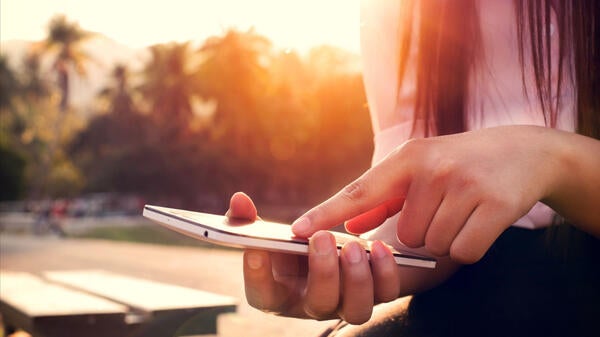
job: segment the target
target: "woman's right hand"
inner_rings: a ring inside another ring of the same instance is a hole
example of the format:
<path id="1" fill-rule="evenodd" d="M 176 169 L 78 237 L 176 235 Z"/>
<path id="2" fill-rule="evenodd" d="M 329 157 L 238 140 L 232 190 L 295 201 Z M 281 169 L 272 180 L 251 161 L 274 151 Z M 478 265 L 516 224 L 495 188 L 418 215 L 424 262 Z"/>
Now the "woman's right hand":
<path id="1" fill-rule="evenodd" d="M 320 319 L 318 320 L 341 318 L 352 324 L 365 323 L 371 316 L 373 305 L 379 302 L 386 302 L 396 299 L 400 291 L 399 270 L 389 249 L 380 242 L 373 244 L 370 264 L 364 249 L 356 241 L 344 245 L 339 257 L 337 251 L 333 235 L 325 231 L 318 231 L 309 240 L 309 256 L 270 252 L 262 250 L 246 250 L 244 254 L 244 275 L 246 298 L 250 305 L 263 311 L 291 317 Z M 245 194 L 238 192 L 232 196 L 227 216 L 252 220 L 257 219 L 257 211 L 251 199 Z"/>

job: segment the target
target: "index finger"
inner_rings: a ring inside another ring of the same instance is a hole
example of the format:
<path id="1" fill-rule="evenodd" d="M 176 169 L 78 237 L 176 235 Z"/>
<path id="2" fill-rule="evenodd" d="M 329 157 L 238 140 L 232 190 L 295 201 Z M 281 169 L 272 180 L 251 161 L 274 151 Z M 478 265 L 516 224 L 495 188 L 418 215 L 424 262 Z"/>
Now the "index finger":
<path id="1" fill-rule="evenodd" d="M 395 155 L 390 155 L 375 166 L 368 170 L 361 176 L 324 202 L 305 213 L 292 224 L 292 232 L 299 237 L 309 237 L 319 230 L 328 229 L 369 210 L 392 198 L 405 197 L 410 181 L 410 171 L 408 166 L 398 162 Z"/>

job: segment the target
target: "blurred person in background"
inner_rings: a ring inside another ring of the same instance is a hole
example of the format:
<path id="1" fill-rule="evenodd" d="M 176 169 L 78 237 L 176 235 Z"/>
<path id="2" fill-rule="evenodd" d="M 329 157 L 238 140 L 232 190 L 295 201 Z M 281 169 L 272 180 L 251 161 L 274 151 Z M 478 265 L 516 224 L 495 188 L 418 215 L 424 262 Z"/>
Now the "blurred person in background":
<path id="1" fill-rule="evenodd" d="M 61 237 L 66 237 L 66 233 L 64 230 L 64 220 L 67 214 L 68 202 L 63 199 L 59 199 L 55 200 L 46 200 L 38 202 L 34 209 L 36 215 L 36 219 L 33 225 L 33 231 L 35 235 L 43 235 L 49 233 L 53 233 Z"/>
<path id="2" fill-rule="evenodd" d="M 365 85 L 376 139 L 372 168 L 342 190 L 295 221 L 292 229 L 297 236 L 310 238 L 308 257 L 254 250 L 244 252 L 244 278 L 248 302 L 260 310 L 286 316 L 317 319 L 341 318 L 342 322 L 323 335 L 350 336 L 577 336 L 596 335 L 600 298 L 600 211 L 600 2 L 548 0 L 532 1 L 414 1 L 364 0 L 362 6 L 361 38 Z M 375 241 L 369 262 L 365 250 L 355 243 L 346 244 L 338 257 L 333 237 L 324 230 L 345 221 L 347 231 L 402 249 L 408 248 L 438 257 L 438 266 L 433 270 L 396 266 L 386 245 Z M 236 192 L 230 201 L 229 217 L 256 219 L 257 211 L 248 195 Z M 409 304 L 394 299 L 413 294 Z"/>

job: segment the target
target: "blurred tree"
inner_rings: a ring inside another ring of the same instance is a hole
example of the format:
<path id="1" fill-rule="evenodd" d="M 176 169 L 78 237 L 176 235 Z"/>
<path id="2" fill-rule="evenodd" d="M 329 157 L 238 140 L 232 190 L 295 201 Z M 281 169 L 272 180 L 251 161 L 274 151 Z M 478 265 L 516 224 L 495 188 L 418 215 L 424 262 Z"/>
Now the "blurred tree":
<path id="1" fill-rule="evenodd" d="M 21 163 L 11 164 L 11 168 L 19 167 L 22 171 L 20 176 L 24 179 L 18 185 L 25 189 L 26 196 L 36 198 L 47 196 L 62 196 L 62 192 L 77 193 L 82 183 L 82 179 L 75 170 L 71 170 L 70 175 L 56 174 L 66 170 L 58 170 L 59 167 L 72 167 L 69 158 L 64 155 L 63 146 L 81 126 L 81 121 L 79 117 L 70 112 L 63 113 L 58 110 L 56 102 L 57 95 L 53 95 L 51 87 L 42 75 L 40 64 L 40 53 L 33 52 L 25 55 L 20 72 L 14 72 L 13 76 L 18 82 L 2 82 L 6 85 L 10 85 L 11 89 L 3 90 L 3 94 L 10 92 L 11 97 L 9 106 L 3 106 L 0 121 L 2 133 L 1 144 L 6 150 L 16 155 L 3 158 L 6 160 L 18 158 Z M 57 127 L 59 120 L 62 127 Z M 54 188 L 59 185 L 64 185 L 60 188 Z"/>
<path id="2" fill-rule="evenodd" d="M 266 69 L 270 62 L 271 44 L 269 40 L 251 30 L 244 32 L 229 30 L 224 36 L 208 38 L 199 51 L 202 62 L 197 73 L 199 80 L 199 92 L 202 96 L 217 99 L 217 109 L 215 113 L 214 123 L 219 129 L 218 137 L 223 136 L 232 139 L 232 144 L 237 148 L 237 152 L 246 151 L 249 133 L 259 119 L 259 112 L 258 105 L 263 95 L 269 79 Z"/>
<path id="3" fill-rule="evenodd" d="M 264 136 L 263 142 L 259 147 L 264 150 L 260 157 L 263 163 L 262 168 L 267 174 L 266 179 L 268 183 L 262 186 L 266 203 L 273 203 L 279 201 L 290 204 L 305 203 L 311 180 L 307 177 L 306 160 L 314 160 L 314 153 L 318 151 L 311 139 L 316 131 L 317 121 L 315 108 L 316 104 L 311 95 L 312 77 L 311 71 L 304 61 L 295 51 L 285 50 L 273 55 L 269 68 L 269 83 L 264 95 L 255 126 Z"/>
<path id="4" fill-rule="evenodd" d="M 124 159 L 133 156 L 138 157 L 138 152 L 142 151 L 148 141 L 148 134 L 151 129 L 150 121 L 148 117 L 140 113 L 133 99 L 133 91 L 129 84 L 129 77 L 127 67 L 119 64 L 114 67 L 110 84 L 98 92 L 97 99 L 104 104 L 98 104 L 101 108 L 84 129 L 75 136 L 69 146 L 69 155 L 73 157 L 88 179 L 87 186 L 88 191 L 102 191 L 135 192 L 131 189 L 140 189 L 142 185 L 138 179 L 148 178 L 141 175 L 126 174 L 129 171 L 143 172 L 140 166 L 149 164 L 148 159 L 133 163 L 128 167 L 120 166 Z"/>
<path id="5" fill-rule="evenodd" d="M 24 57 L 22 70 L 22 83 L 23 81 L 22 93 L 26 101 L 33 101 L 33 103 L 37 103 L 41 99 L 48 98 L 52 93 L 52 89 L 48 80 L 42 75 L 41 60 L 42 55 L 33 48 Z"/>
<path id="6" fill-rule="evenodd" d="M 277 204 L 282 209 L 291 206 L 306 206 L 321 200 L 368 168 L 372 146 L 372 136 L 361 77 L 356 66 L 356 58 L 342 50 L 325 46 L 314 49 L 304 57 L 293 51 L 274 51 L 269 41 L 251 30 L 244 32 L 230 30 L 222 35 L 210 38 L 195 51 L 188 42 L 151 46 L 149 60 L 141 73 L 142 83 L 135 90 L 130 87 L 126 67 L 115 67 L 111 84 L 99 94 L 100 108 L 97 114 L 71 144 L 70 153 L 88 180 L 87 190 L 141 193 L 160 203 L 222 212 L 232 191 L 242 190 L 251 194 L 260 206 Z M 215 197 L 221 202 L 217 208 L 211 202 Z M 69 176 L 65 168 L 63 176 Z"/>
<path id="7" fill-rule="evenodd" d="M 25 178 L 24 174 L 26 161 L 21 154 L 11 147 L 16 132 L 20 128 L 19 123 L 15 122 L 15 101 L 19 94 L 21 89 L 21 84 L 12 68 L 10 66 L 8 60 L 5 55 L 0 55 L 0 187 L 0 201 L 10 200 L 14 200 L 22 196 L 25 190 Z"/>
<path id="8" fill-rule="evenodd" d="M 65 193 L 72 194 L 77 192 L 82 184 L 82 178 L 64 153 L 64 146 L 82 125 L 81 118 L 69 110 L 69 84 L 70 72 L 74 70 L 81 75 L 85 74 L 84 64 L 91 59 L 82 51 L 82 42 L 91 37 L 92 33 L 83 30 L 75 23 L 67 21 L 66 17 L 60 15 L 51 19 L 48 28 L 48 35 L 45 40 L 31 45 L 29 51 L 22 60 L 23 68 L 18 78 L 21 82 L 16 96 L 12 101 L 9 117 L 2 116 L 8 146 L 22 156 L 27 164 L 24 167 L 29 197 L 37 198 L 51 196 L 61 196 Z M 52 71 L 56 74 L 58 91 L 54 91 L 41 69 L 42 60 L 47 54 L 53 58 Z"/>
<path id="9" fill-rule="evenodd" d="M 150 47 L 151 59 L 146 65 L 142 73 L 144 80 L 142 85 L 138 88 L 147 105 L 152 116 L 167 131 L 165 135 L 169 137 L 183 137 L 194 114 L 192 103 L 193 97 L 197 95 L 196 76 L 195 64 L 191 60 L 192 55 L 188 43 L 173 43 L 166 45 L 155 45 Z"/>
<path id="10" fill-rule="evenodd" d="M 0 143 L 0 187 L 0 201 L 15 200 L 23 196 L 25 189 L 25 159 L 17 152 L 9 148 L 4 144 Z"/>
<path id="11" fill-rule="evenodd" d="M 4 112 L 12 108 L 13 102 L 13 98 L 19 93 L 20 89 L 20 83 L 18 80 L 16 75 L 9 65 L 8 60 L 6 56 L 0 54 L 0 108 Z"/>
<path id="12" fill-rule="evenodd" d="M 322 162 L 317 171 L 338 172 L 328 183 L 322 185 L 324 195 L 329 195 L 347 183 L 355 178 L 369 167 L 373 146 L 371 125 L 369 117 L 366 99 L 358 59 L 351 54 L 338 48 L 329 46 L 319 46 L 311 50 L 308 56 L 308 63 L 316 76 L 315 85 L 313 89 L 314 101 L 318 102 L 317 113 L 319 121 L 314 141 L 318 143 L 319 153 Z"/>
<path id="13" fill-rule="evenodd" d="M 16 74 L 10 66 L 6 55 L 0 54 L 0 145 L 7 147 L 15 132 L 14 128 L 18 128 L 18 123 L 14 122 L 15 118 L 15 101 L 20 93 L 21 85 Z"/>
<path id="14" fill-rule="evenodd" d="M 243 32 L 231 29 L 222 36 L 208 38 L 198 51 L 201 63 L 197 73 L 199 94 L 206 99 L 216 100 L 216 106 L 210 131 L 213 153 L 220 153 L 219 169 L 215 172 L 223 183 L 221 189 L 224 196 L 238 189 L 242 189 L 257 196 L 264 191 L 264 183 L 270 173 L 264 161 L 267 150 L 263 145 L 266 139 L 265 131 L 260 129 L 260 122 L 264 116 L 265 103 L 264 99 L 270 80 L 267 68 L 271 61 L 271 44 L 269 40 L 251 30 Z"/>
<path id="15" fill-rule="evenodd" d="M 195 202 L 199 194 L 214 192 L 216 178 L 209 174 L 217 164 L 208 146 L 209 142 L 207 128 L 198 127 L 201 118 L 197 112 L 197 103 L 201 101 L 199 86 L 198 68 L 201 61 L 198 55 L 191 50 L 189 43 L 172 43 L 165 45 L 157 45 L 150 47 L 151 58 L 146 64 L 141 74 L 144 82 L 137 88 L 144 103 L 143 108 L 147 113 L 149 126 L 145 144 L 127 157 L 122 157 L 117 164 L 123 166 L 132 165 L 140 170 L 141 174 L 128 170 L 126 174 L 136 175 L 129 180 L 139 182 L 142 177 L 146 179 L 143 185 L 137 184 L 142 191 L 171 200 L 180 200 L 188 205 Z M 149 181 L 155 182 L 149 185 Z M 197 189 L 201 186 L 202 190 Z"/>
<path id="16" fill-rule="evenodd" d="M 86 75 L 85 63 L 91 60 L 89 56 L 82 50 L 82 43 L 88 39 L 94 36 L 94 34 L 83 29 L 75 22 L 69 22 L 65 15 L 58 15 L 52 18 L 48 26 L 48 35 L 45 41 L 40 45 L 42 53 L 56 53 L 53 65 L 53 69 L 56 74 L 59 88 L 61 95 L 60 106 L 60 110 L 65 112 L 69 106 L 70 96 L 70 70 L 75 70 L 79 75 L 84 76 Z"/>
<path id="17" fill-rule="evenodd" d="M 305 58 L 300 58 L 294 51 L 286 50 L 273 56 L 269 69 L 269 86 L 260 109 L 261 115 L 254 125 L 267 136 L 261 147 L 269 150 L 259 158 L 266 163 L 262 166 L 269 174 L 267 182 L 261 189 L 269 193 L 265 196 L 270 203 L 280 201 L 306 205 L 322 200 L 367 168 L 369 163 L 372 137 L 361 77 L 356 66 L 356 59 L 347 52 L 333 47 L 321 46 L 310 51 Z"/>
<path id="18" fill-rule="evenodd" d="M 133 93 L 129 83 L 129 73 L 127 67 L 122 64 L 117 64 L 112 71 L 112 84 L 103 88 L 98 95 L 98 99 L 105 101 L 108 105 L 108 110 L 111 112 L 121 114 L 130 114 L 137 113 L 137 109 L 134 105 L 133 100 Z"/>
<path id="19" fill-rule="evenodd" d="M 86 63 L 92 61 L 89 55 L 85 53 L 82 46 L 84 42 L 96 35 L 81 28 L 78 23 L 69 21 L 63 14 L 52 17 L 48 25 L 48 34 L 45 40 L 35 46 L 33 54 L 53 55 L 52 69 L 56 76 L 57 84 L 60 95 L 58 114 L 52 114 L 53 110 L 47 107 L 41 112 L 47 120 L 47 125 L 53 134 L 48 137 L 46 154 L 42 157 L 41 166 L 38 173 L 40 181 L 39 191 L 33 194 L 48 194 L 54 197 L 77 193 L 83 185 L 82 178 L 77 170 L 72 164 L 69 158 L 64 154 L 65 146 L 81 125 L 79 118 L 69 111 L 70 101 L 70 90 L 71 74 L 74 70 L 79 76 L 86 76 Z M 35 91 L 41 89 L 32 83 L 31 90 Z M 31 63 L 36 67 L 39 63 Z"/>

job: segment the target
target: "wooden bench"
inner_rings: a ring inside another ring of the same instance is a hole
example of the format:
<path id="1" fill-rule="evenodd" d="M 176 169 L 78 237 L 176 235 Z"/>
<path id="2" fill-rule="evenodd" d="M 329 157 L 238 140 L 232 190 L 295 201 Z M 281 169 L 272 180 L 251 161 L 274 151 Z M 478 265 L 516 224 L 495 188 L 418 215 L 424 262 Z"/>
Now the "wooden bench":
<path id="1" fill-rule="evenodd" d="M 56 287 L 69 292 L 87 296 L 121 308 L 119 319 L 124 328 L 102 323 L 109 327 L 111 332 L 97 335 L 108 336 L 152 337 L 192 335 L 217 333 L 217 318 L 219 314 L 236 311 L 237 303 L 233 298 L 193 289 L 131 277 L 103 271 L 92 270 L 78 271 L 56 271 L 43 273 L 44 280 L 37 279 L 47 287 Z M 35 326 L 17 325 L 25 330 L 33 332 L 34 337 L 43 336 L 59 336 L 48 334 Z M 36 308 L 49 306 L 48 296 L 41 293 L 38 297 L 42 300 L 37 302 L 31 301 L 28 305 Z M 1 302 L 5 303 L 5 297 L 15 297 L 8 287 L 6 296 L 2 285 Z M 78 321 L 81 308 L 77 307 L 69 317 Z M 36 311 L 24 311 L 19 317 L 36 317 Z M 23 302 L 12 302 L 12 307 L 23 308 Z M 14 317 L 9 320 L 9 315 L 5 315 L 7 322 L 14 321 Z M 90 336 L 86 333 L 79 333 L 75 335 Z M 27 287 L 22 286 L 23 291 L 27 292 Z M 65 336 L 64 331 L 60 336 Z"/>
<path id="2" fill-rule="evenodd" d="M 20 328 L 35 336 L 52 337 L 63 337 L 69 335 L 66 331 L 77 332 L 73 335 L 86 336 L 124 336 L 127 326 L 125 319 L 128 308 L 122 305 L 102 298 L 48 283 L 41 279 L 28 273 L 7 272 L 1 271 L 0 276 L 0 311 L 7 327 Z"/>
<path id="3" fill-rule="evenodd" d="M 216 317 L 222 313 L 235 312 L 237 304 L 233 298 L 193 289 L 125 276 L 103 271 L 86 270 L 88 271 L 73 271 L 47 272 L 43 275 L 49 280 L 94 294 L 128 306 L 135 313 L 139 315 L 133 323 L 141 322 L 141 336 L 173 336 L 168 332 L 175 331 L 179 334 L 202 334 L 217 333 Z"/>

